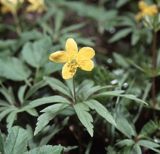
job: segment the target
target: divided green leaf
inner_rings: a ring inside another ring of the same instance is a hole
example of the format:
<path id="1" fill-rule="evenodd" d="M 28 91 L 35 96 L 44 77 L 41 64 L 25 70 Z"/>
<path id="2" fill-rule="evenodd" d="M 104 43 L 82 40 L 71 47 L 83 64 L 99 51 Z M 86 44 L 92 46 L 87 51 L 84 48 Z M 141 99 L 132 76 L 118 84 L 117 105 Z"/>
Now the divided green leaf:
<path id="1" fill-rule="evenodd" d="M 91 136 L 92 138 L 93 136 L 93 126 L 92 122 L 93 124 L 93 119 L 90 113 L 88 112 L 89 110 L 88 106 L 83 103 L 78 103 L 74 105 L 74 108 L 77 115 L 79 119 L 84 126 L 87 130 Z"/>
<path id="2" fill-rule="evenodd" d="M 0 59 L 0 76 L 5 78 L 8 79 L 16 81 L 20 81 L 27 80 L 28 76 L 29 77 L 31 72 L 30 71 L 24 64 L 20 59 L 14 57 L 10 57 L 5 59 Z"/>
<path id="3" fill-rule="evenodd" d="M 29 152 L 25 152 L 25 154 L 62 154 L 64 148 L 61 146 L 60 145 L 58 146 L 45 145 L 31 150 Z"/>
<path id="4" fill-rule="evenodd" d="M 25 44 L 22 50 L 22 55 L 24 59 L 27 63 L 33 67 L 38 68 L 44 66 L 44 65 L 48 60 L 48 51 L 51 46 L 51 39 L 48 37 L 46 37 L 33 43 L 29 42 Z"/>
<path id="5" fill-rule="evenodd" d="M 19 127 L 15 126 L 16 127 L 12 127 L 9 131 L 9 134 L 6 139 L 5 146 L 5 154 L 20 154 L 25 152 L 26 150 L 27 152 L 27 147 L 28 135 L 27 131 Z"/>
<path id="6" fill-rule="evenodd" d="M 94 110 L 101 116 L 105 119 L 110 123 L 115 126 L 116 126 L 116 123 L 113 117 L 109 111 L 108 112 L 107 108 L 105 108 L 102 104 L 95 100 L 88 100 L 90 101 L 85 101 L 85 104 L 89 106 L 89 108 L 93 109 Z"/>

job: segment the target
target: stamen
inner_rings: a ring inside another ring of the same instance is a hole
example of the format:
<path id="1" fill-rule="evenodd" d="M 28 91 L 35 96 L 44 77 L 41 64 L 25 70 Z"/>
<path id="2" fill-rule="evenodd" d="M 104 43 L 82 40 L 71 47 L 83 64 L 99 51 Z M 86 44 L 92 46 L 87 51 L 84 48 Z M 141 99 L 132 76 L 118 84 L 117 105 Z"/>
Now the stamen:
<path id="1" fill-rule="evenodd" d="M 69 72 L 71 73 L 75 73 L 78 66 L 77 62 L 75 61 L 77 60 L 72 60 L 68 65 L 69 69 L 70 68 Z"/>

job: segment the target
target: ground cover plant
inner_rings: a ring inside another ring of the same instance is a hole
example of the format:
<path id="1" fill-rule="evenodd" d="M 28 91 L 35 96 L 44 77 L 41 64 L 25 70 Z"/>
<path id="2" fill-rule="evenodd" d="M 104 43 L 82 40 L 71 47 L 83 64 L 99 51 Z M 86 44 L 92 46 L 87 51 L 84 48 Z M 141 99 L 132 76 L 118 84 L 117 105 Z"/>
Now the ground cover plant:
<path id="1" fill-rule="evenodd" d="M 0 0 L 0 153 L 5 154 L 153 154 L 160 153 L 160 55 L 160 0 L 143 0 L 139 1 L 127 0 Z"/>

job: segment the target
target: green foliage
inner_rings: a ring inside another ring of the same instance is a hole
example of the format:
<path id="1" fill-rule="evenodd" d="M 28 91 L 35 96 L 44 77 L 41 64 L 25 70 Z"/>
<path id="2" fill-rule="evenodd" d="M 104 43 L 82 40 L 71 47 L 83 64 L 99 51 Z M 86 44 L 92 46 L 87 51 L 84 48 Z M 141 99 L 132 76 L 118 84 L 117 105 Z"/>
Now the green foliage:
<path id="1" fill-rule="evenodd" d="M 93 109 L 94 110 L 101 116 L 109 122 L 115 126 L 116 126 L 116 123 L 112 116 L 109 112 L 102 104 L 95 100 L 90 100 L 85 102 L 87 106 L 88 104 L 89 108 Z"/>
<path id="2" fill-rule="evenodd" d="M 129 34 L 130 34 L 131 30 L 132 32 L 131 28 L 125 28 L 127 29 L 122 29 L 124 30 L 118 31 L 115 35 L 114 34 L 110 40 L 111 44 L 112 43 L 121 39 L 125 37 Z"/>
<path id="3" fill-rule="evenodd" d="M 159 129 L 160 123 L 152 121 L 149 121 L 149 122 L 145 124 L 141 130 L 140 135 L 144 137 L 146 137 L 151 135 Z"/>
<path id="4" fill-rule="evenodd" d="M 49 121 L 53 119 L 56 115 L 67 107 L 69 106 L 65 104 L 55 104 L 54 105 L 50 105 L 50 106 L 45 108 L 40 112 L 44 112 L 43 114 L 38 117 L 38 121 L 36 125 L 36 128 L 34 134 L 35 135 L 41 131 L 49 122 Z"/>
<path id="5" fill-rule="evenodd" d="M 29 42 L 27 42 L 24 46 L 22 50 L 22 55 L 24 59 L 27 63 L 33 67 L 38 68 L 42 67 L 48 60 L 48 55 L 46 51 L 50 49 L 51 43 L 51 42 L 50 38 L 46 37 L 47 38 L 44 38 L 33 43 Z"/>
<path id="6" fill-rule="evenodd" d="M 117 123 L 117 129 L 121 132 L 126 136 L 129 138 L 132 138 L 130 137 L 135 136 L 136 132 L 135 134 L 135 129 L 133 127 L 123 116 L 124 115 L 117 115 L 116 121 Z"/>
<path id="7" fill-rule="evenodd" d="M 45 153 L 50 154 L 54 154 L 52 153 L 57 154 L 61 154 L 63 150 L 63 147 L 61 146 L 57 146 L 45 145 L 39 148 L 36 148 L 32 150 L 29 150 L 31 151 L 24 153 L 27 154 L 47 154 Z"/>
<path id="8" fill-rule="evenodd" d="M 92 138 L 93 136 L 93 126 L 92 122 L 93 124 L 93 119 L 90 113 L 88 112 L 89 110 L 88 106 L 82 103 L 77 103 L 79 104 L 74 105 L 74 108 L 77 115 L 82 124 L 84 125 L 91 136 Z"/>
<path id="9" fill-rule="evenodd" d="M 2 135 L 0 131 L 0 152 L 4 153 L 4 145 Z"/>
<path id="10" fill-rule="evenodd" d="M 40 115 L 38 119 L 37 125 L 34 133 L 35 135 L 39 133 L 53 118 L 59 114 L 63 114 L 65 108 L 70 108 L 70 104 L 74 109 L 78 117 L 81 122 L 86 128 L 90 135 L 93 136 L 93 119 L 90 113 L 89 114 L 90 109 L 95 110 L 96 112 L 110 123 L 116 127 L 116 123 L 113 117 L 105 107 L 99 102 L 91 98 L 94 98 L 98 96 L 118 96 L 130 99 L 132 99 L 141 103 L 146 103 L 132 95 L 126 94 L 122 95 L 123 91 L 119 90 L 120 91 L 113 91 L 103 92 L 105 91 L 107 87 L 95 86 L 93 81 L 88 80 L 84 80 L 78 87 L 77 85 L 76 94 L 77 99 L 74 105 L 74 95 L 72 82 L 68 81 L 67 80 L 66 85 L 59 80 L 54 78 L 44 77 L 46 78 L 44 78 L 46 82 L 52 89 L 57 91 L 64 96 L 51 96 L 38 99 L 31 102 L 30 101 L 30 106 L 33 107 L 37 107 L 44 104 L 56 103 L 57 104 L 50 105 L 42 110 L 40 111 L 44 113 Z M 122 128 L 117 126 L 119 128 L 117 129 L 122 129 L 122 133 L 126 127 Z"/>
<path id="11" fill-rule="evenodd" d="M 62 94 L 68 96 L 69 98 L 71 94 L 67 86 L 63 85 L 65 84 L 63 83 L 59 80 L 54 78 L 46 77 L 45 76 L 45 80 L 50 87 L 54 90 L 56 90 Z"/>
<path id="12" fill-rule="evenodd" d="M 0 66 L 1 64 L 0 71 L 0 76 L 5 78 L 8 79 L 16 81 L 20 81 L 27 80 L 27 79 L 29 76 L 31 72 L 30 71 L 20 59 L 13 57 L 9 57 L 5 59 L 0 59 Z"/>
<path id="13" fill-rule="evenodd" d="M 159 144 L 157 144 L 148 140 L 140 140 L 138 143 L 139 145 L 145 147 L 154 151 L 158 153 L 160 153 L 160 150 L 159 150 L 155 148 L 159 148 L 160 147 Z"/>
<path id="14" fill-rule="evenodd" d="M 140 10 L 136 1 L 123 0 L 111 1 L 107 0 L 87 1 L 82 0 L 76 1 L 68 0 L 45 0 L 45 9 L 42 13 L 36 12 L 29 13 L 24 9 L 31 4 L 24 2 L 15 15 L 10 12 L 3 13 L 3 5 L 0 1 L 1 12 L 0 21 L 0 153 L 5 154 L 61 154 L 75 149 L 74 153 L 96 153 L 104 150 L 108 154 L 131 154 L 154 153 L 160 153 L 160 138 L 159 133 L 160 123 L 159 119 L 160 103 L 159 82 L 160 68 L 160 47 L 158 43 L 159 39 L 160 21 L 160 13 L 154 16 L 144 16 L 141 20 L 137 21 L 135 17 Z M 60 71 L 62 71 L 62 65 L 49 62 L 48 58 L 51 52 L 65 50 L 65 43 L 67 38 L 74 38 L 79 45 L 79 49 L 84 46 L 93 47 L 97 53 L 94 60 L 95 66 L 93 72 L 84 72 L 78 70 L 74 79 L 63 81 L 60 76 Z M 147 5 L 156 4 L 159 9 L 160 3 L 158 0 L 154 1 L 149 0 Z M 67 148 L 60 145 L 54 146 L 54 143 L 67 145 Z"/>
<path id="15" fill-rule="evenodd" d="M 4 138 L 3 140 L 2 136 L 0 136 L 0 152 L 4 153 L 5 154 L 15 154 L 19 153 L 26 154 L 42 154 L 46 153 L 49 154 L 54 152 L 56 154 L 61 154 L 63 151 L 64 149 L 65 148 L 59 145 L 57 146 L 46 145 L 32 149 L 28 151 L 27 148 L 28 143 L 31 138 L 29 137 L 31 137 L 28 131 L 20 127 L 16 126 L 9 129 L 9 133 L 5 140 Z"/>
<path id="16" fill-rule="evenodd" d="M 19 88 L 18 96 L 17 96 L 19 100 L 17 102 L 16 97 L 14 94 L 12 88 L 6 89 L 6 88 L 2 86 L 1 90 L 0 88 L 0 93 L 4 96 L 5 100 L 1 100 L 0 107 L 1 107 L 0 120 L 0 121 L 7 117 L 6 122 L 7 120 L 7 126 L 8 128 L 12 127 L 12 126 L 17 119 L 17 117 L 18 113 L 25 112 L 26 112 L 33 116 L 37 116 L 38 114 L 36 110 L 32 107 L 29 106 L 26 102 L 25 95 L 24 95 L 27 85 L 25 85 Z M 17 106 L 19 105 L 20 107 Z"/>
<path id="17" fill-rule="evenodd" d="M 27 145 L 28 135 L 27 131 L 23 129 L 18 127 L 15 127 L 11 129 L 10 128 L 9 133 L 6 139 L 5 144 L 5 154 L 12 154 L 23 153 L 27 150 L 27 146 L 25 145 Z"/>

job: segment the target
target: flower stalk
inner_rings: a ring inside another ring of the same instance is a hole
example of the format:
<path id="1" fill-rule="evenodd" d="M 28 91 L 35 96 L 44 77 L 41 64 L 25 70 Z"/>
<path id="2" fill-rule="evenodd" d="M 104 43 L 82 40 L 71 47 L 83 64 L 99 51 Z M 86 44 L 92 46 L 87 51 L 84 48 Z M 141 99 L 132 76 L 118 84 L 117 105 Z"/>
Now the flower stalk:
<path id="1" fill-rule="evenodd" d="M 152 65 L 153 73 L 156 74 L 155 71 L 156 73 L 157 65 L 157 51 L 156 47 L 157 43 L 157 32 L 155 31 L 153 31 L 153 38 L 151 51 L 152 53 Z M 155 108 L 157 104 L 156 95 L 156 79 L 155 74 L 152 78 L 152 102 L 153 108 Z"/>
<path id="2" fill-rule="evenodd" d="M 17 13 L 16 11 L 14 14 L 13 12 L 13 16 L 16 27 L 16 31 L 18 35 L 20 35 L 22 30 L 21 31 L 21 27 Z"/>
<path id="3" fill-rule="evenodd" d="M 76 95 L 76 88 L 75 84 L 75 80 L 74 76 L 72 80 L 73 84 L 73 102 L 75 105 L 77 100 Z"/>

